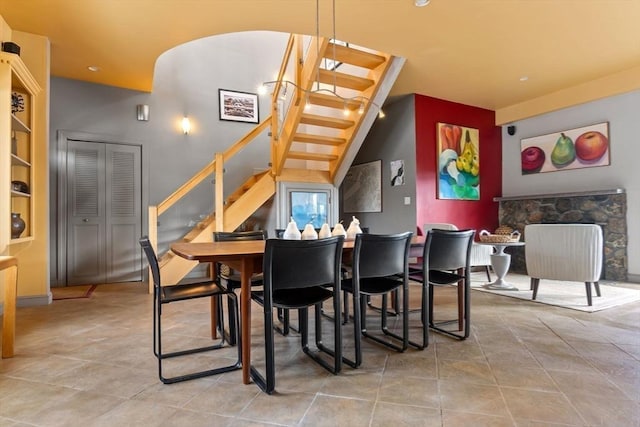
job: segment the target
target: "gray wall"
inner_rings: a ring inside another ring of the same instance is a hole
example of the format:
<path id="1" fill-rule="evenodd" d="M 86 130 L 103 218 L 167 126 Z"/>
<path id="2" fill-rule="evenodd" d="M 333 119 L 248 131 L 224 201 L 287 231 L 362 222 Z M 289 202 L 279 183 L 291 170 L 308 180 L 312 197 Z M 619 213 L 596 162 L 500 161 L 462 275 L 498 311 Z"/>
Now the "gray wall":
<path id="1" fill-rule="evenodd" d="M 151 94 L 55 77 L 51 79 L 50 125 L 51 261 L 52 286 L 56 284 L 58 275 L 55 267 L 58 263 L 56 247 L 57 235 L 57 166 L 58 153 L 56 139 L 57 131 L 90 134 L 102 140 L 141 145 L 143 154 L 143 182 L 147 183 L 143 208 L 161 201 L 214 158 L 215 152 L 222 152 L 250 130 L 255 125 L 219 120 L 218 88 L 255 93 L 260 83 L 273 79 L 279 68 L 289 34 L 269 32 L 249 32 L 229 34 L 197 40 L 167 51 L 157 59 L 154 75 L 154 86 Z M 160 240 L 163 245 L 180 236 L 204 215 L 211 212 L 213 204 L 213 187 L 210 181 L 160 218 Z M 268 136 L 266 132 L 237 158 L 225 165 L 225 195 L 229 194 L 254 172 L 266 169 L 270 158 Z M 150 121 L 136 121 L 136 104 L 148 104 L 150 108 Z M 187 137 L 180 132 L 179 123 L 184 114 L 192 121 L 192 132 Z M 269 96 L 260 98 L 260 121 L 264 120 L 270 112 Z M 275 229 L 275 219 L 268 210 L 260 213 L 268 229 Z M 147 224 L 143 224 L 143 233 L 147 231 Z"/>
<path id="2" fill-rule="evenodd" d="M 412 94 L 395 99 L 391 99 L 384 105 L 385 118 L 376 121 L 366 138 L 365 142 L 355 158 L 353 164 L 360 164 L 375 160 L 382 160 L 382 213 L 345 213 L 341 210 L 341 218 L 346 229 L 349 225 L 353 215 L 359 219 L 361 227 L 369 227 L 371 233 L 394 233 L 406 231 L 416 232 L 416 209 L 415 205 L 416 185 L 416 170 L 415 99 Z M 405 184 L 400 186 L 391 186 L 391 178 L 390 162 L 396 160 L 404 160 Z M 404 204 L 405 197 L 410 197 L 410 205 Z"/>
<path id="3" fill-rule="evenodd" d="M 615 96 L 512 123 L 517 128 L 514 136 L 509 136 L 504 125 L 502 135 L 503 149 L 503 196 L 515 196 L 622 188 L 626 190 L 628 207 L 627 213 L 628 233 L 628 271 L 630 280 L 640 281 L 640 223 L 637 219 L 640 215 L 640 177 L 638 139 L 640 132 L 640 122 L 638 114 L 640 110 L 640 90 Z M 522 139 L 589 125 L 609 121 L 610 153 L 611 166 L 528 175 L 522 175 L 520 164 L 520 140 Z"/>

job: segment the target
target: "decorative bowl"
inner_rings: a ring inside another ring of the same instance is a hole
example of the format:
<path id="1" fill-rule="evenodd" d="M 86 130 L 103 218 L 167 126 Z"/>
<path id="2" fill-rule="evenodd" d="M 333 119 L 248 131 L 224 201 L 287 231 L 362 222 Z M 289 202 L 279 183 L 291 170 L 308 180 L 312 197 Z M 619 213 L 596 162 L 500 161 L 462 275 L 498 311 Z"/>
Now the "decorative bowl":
<path id="1" fill-rule="evenodd" d="M 20 192 L 22 193 L 29 194 L 29 188 L 27 184 L 25 182 L 21 181 L 12 181 L 11 184 L 11 189 L 14 191 Z"/>

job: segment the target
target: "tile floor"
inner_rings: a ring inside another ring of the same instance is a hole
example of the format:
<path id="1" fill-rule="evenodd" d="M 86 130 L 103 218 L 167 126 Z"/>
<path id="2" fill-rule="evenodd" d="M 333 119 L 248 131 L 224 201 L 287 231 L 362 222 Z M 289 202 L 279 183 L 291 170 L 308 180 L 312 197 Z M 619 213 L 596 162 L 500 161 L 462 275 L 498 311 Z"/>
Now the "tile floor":
<path id="1" fill-rule="evenodd" d="M 346 367 L 338 377 L 327 373 L 299 350 L 299 335 L 276 336 L 276 395 L 266 396 L 254 385 L 242 385 L 240 371 L 172 385 L 162 385 L 157 378 L 157 365 L 151 350 L 151 296 L 146 293 L 146 284 L 100 285 L 90 298 L 55 301 L 47 307 L 18 308 L 16 356 L 0 361 L 0 426 L 448 426 L 640 426 L 640 302 L 590 314 L 472 291 L 472 336 L 463 343 L 434 333 L 430 347 L 423 351 L 411 349 L 401 355 L 366 342 L 363 367 L 356 370 Z M 167 343 L 199 340 L 207 334 L 208 304 L 193 301 L 169 305 L 166 313 Z M 226 363 L 235 354 L 232 348 L 171 361 L 169 371 Z M 262 336 L 260 307 L 253 305 L 253 358 L 258 367 L 263 358 L 259 348 Z M 454 308 L 448 290 L 443 290 L 437 300 L 439 313 Z M 415 340 L 420 332 L 418 313 L 411 313 L 411 332 Z M 345 327 L 346 349 L 353 329 Z"/>

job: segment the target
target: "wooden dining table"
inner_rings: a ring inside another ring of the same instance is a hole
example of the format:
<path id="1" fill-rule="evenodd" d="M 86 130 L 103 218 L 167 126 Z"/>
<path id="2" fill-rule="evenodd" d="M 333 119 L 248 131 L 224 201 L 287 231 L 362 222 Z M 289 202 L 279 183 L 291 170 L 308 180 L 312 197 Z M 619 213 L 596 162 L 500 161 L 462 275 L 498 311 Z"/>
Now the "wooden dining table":
<path id="1" fill-rule="evenodd" d="M 202 263 L 224 263 L 240 273 L 241 279 L 240 311 L 241 319 L 242 358 L 242 378 L 244 384 L 250 384 L 251 344 L 251 276 L 256 273 L 261 273 L 266 240 L 251 240 L 250 241 L 177 243 L 171 244 L 171 251 L 180 257 Z M 412 245 L 414 249 L 424 245 L 424 236 L 413 236 Z M 345 240 L 342 251 L 349 252 L 353 249 L 354 240 Z"/>

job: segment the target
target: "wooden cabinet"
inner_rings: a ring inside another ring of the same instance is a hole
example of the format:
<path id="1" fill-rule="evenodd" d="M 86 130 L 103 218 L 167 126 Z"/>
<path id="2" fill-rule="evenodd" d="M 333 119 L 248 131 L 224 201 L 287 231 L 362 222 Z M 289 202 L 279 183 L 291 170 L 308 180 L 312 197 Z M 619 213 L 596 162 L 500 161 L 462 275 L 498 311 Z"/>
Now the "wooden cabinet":
<path id="1" fill-rule="evenodd" d="M 33 131 L 35 98 L 41 89 L 18 55 L 0 52 L 0 199 L 1 203 L 0 222 L 0 250 L 6 245 L 32 240 L 36 232 L 34 225 L 34 217 L 35 209 L 33 201 L 34 188 L 34 135 Z M 26 226 L 19 236 L 12 236 L 11 223 L 18 214 Z"/>

